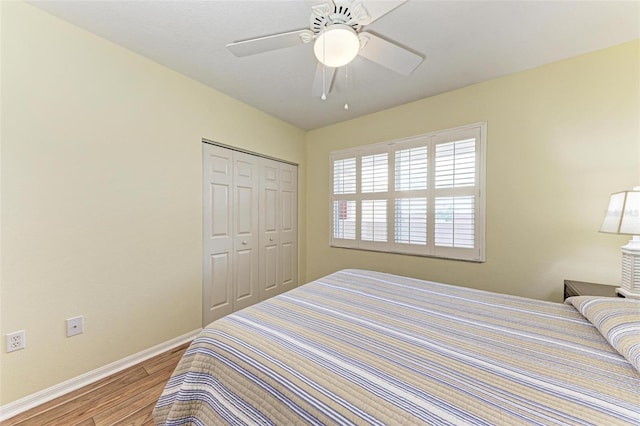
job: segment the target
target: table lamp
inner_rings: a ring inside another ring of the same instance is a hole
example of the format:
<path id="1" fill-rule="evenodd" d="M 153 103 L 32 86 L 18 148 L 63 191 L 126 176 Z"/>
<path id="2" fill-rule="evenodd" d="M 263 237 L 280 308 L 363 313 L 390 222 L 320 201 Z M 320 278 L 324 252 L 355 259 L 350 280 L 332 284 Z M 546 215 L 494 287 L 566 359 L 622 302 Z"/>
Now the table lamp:
<path id="1" fill-rule="evenodd" d="M 625 245 L 621 247 L 622 253 L 622 275 L 621 286 L 615 290 L 624 297 L 640 299 L 640 185 L 632 189 L 612 194 L 606 214 L 599 232 L 632 235 L 632 239 Z"/>

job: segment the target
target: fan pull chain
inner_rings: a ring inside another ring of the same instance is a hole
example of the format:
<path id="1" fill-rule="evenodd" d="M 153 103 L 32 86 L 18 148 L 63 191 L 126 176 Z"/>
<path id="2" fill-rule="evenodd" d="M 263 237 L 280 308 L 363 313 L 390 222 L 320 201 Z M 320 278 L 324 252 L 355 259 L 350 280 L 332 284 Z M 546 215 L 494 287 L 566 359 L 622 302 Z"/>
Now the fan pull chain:
<path id="1" fill-rule="evenodd" d="M 326 92 L 326 64 L 325 66 L 326 60 L 326 39 L 322 39 L 323 55 L 323 62 L 322 85 L 323 87 L 322 94 L 321 98 L 323 101 L 327 99 Z M 323 32 L 326 31 L 326 25 L 323 31 Z"/>
<path id="2" fill-rule="evenodd" d="M 349 87 L 348 84 L 348 69 L 349 69 L 348 65 L 349 64 L 345 65 L 345 100 L 344 109 L 347 110 L 349 109 L 348 100 Z"/>
<path id="3" fill-rule="evenodd" d="M 322 87 L 323 86 L 321 99 L 323 100 L 323 101 L 327 99 L 325 87 L 326 75 L 326 67 L 323 63 Z"/>

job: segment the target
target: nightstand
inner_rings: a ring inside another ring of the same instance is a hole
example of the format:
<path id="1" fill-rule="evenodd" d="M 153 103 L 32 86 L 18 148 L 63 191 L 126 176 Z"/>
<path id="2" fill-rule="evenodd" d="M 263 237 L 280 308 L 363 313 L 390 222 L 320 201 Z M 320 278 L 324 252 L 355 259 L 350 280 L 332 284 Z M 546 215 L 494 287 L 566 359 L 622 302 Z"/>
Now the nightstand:
<path id="1" fill-rule="evenodd" d="M 591 283 L 571 280 L 564 280 L 564 297 L 565 299 L 572 296 L 589 296 L 624 297 L 616 293 L 616 286 L 611 285 Z"/>

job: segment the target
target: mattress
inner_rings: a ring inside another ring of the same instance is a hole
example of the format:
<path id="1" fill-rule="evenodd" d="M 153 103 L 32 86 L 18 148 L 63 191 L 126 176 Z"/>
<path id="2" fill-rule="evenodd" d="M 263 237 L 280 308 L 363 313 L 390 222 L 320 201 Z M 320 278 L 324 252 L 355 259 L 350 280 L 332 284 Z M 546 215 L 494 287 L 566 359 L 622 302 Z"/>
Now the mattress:
<path id="1" fill-rule="evenodd" d="M 418 424 L 441 425 L 591 424 L 595 425 L 640 424 L 640 373 L 574 305 L 541 301 L 363 270 L 342 270 L 213 322 L 195 339 L 176 368 L 154 410 L 154 419 L 158 425 L 273 424 Z"/>

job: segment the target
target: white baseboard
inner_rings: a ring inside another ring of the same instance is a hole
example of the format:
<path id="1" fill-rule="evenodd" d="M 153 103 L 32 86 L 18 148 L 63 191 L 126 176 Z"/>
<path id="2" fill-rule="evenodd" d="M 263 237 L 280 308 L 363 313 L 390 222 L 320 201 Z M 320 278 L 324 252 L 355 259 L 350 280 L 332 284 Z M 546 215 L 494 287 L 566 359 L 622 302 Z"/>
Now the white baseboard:
<path id="1" fill-rule="evenodd" d="M 81 375 L 0 407 L 0 422 L 8 419 L 37 406 L 90 384 L 172 349 L 190 341 L 194 339 L 201 329 L 198 329 L 150 348 L 117 361 Z"/>

